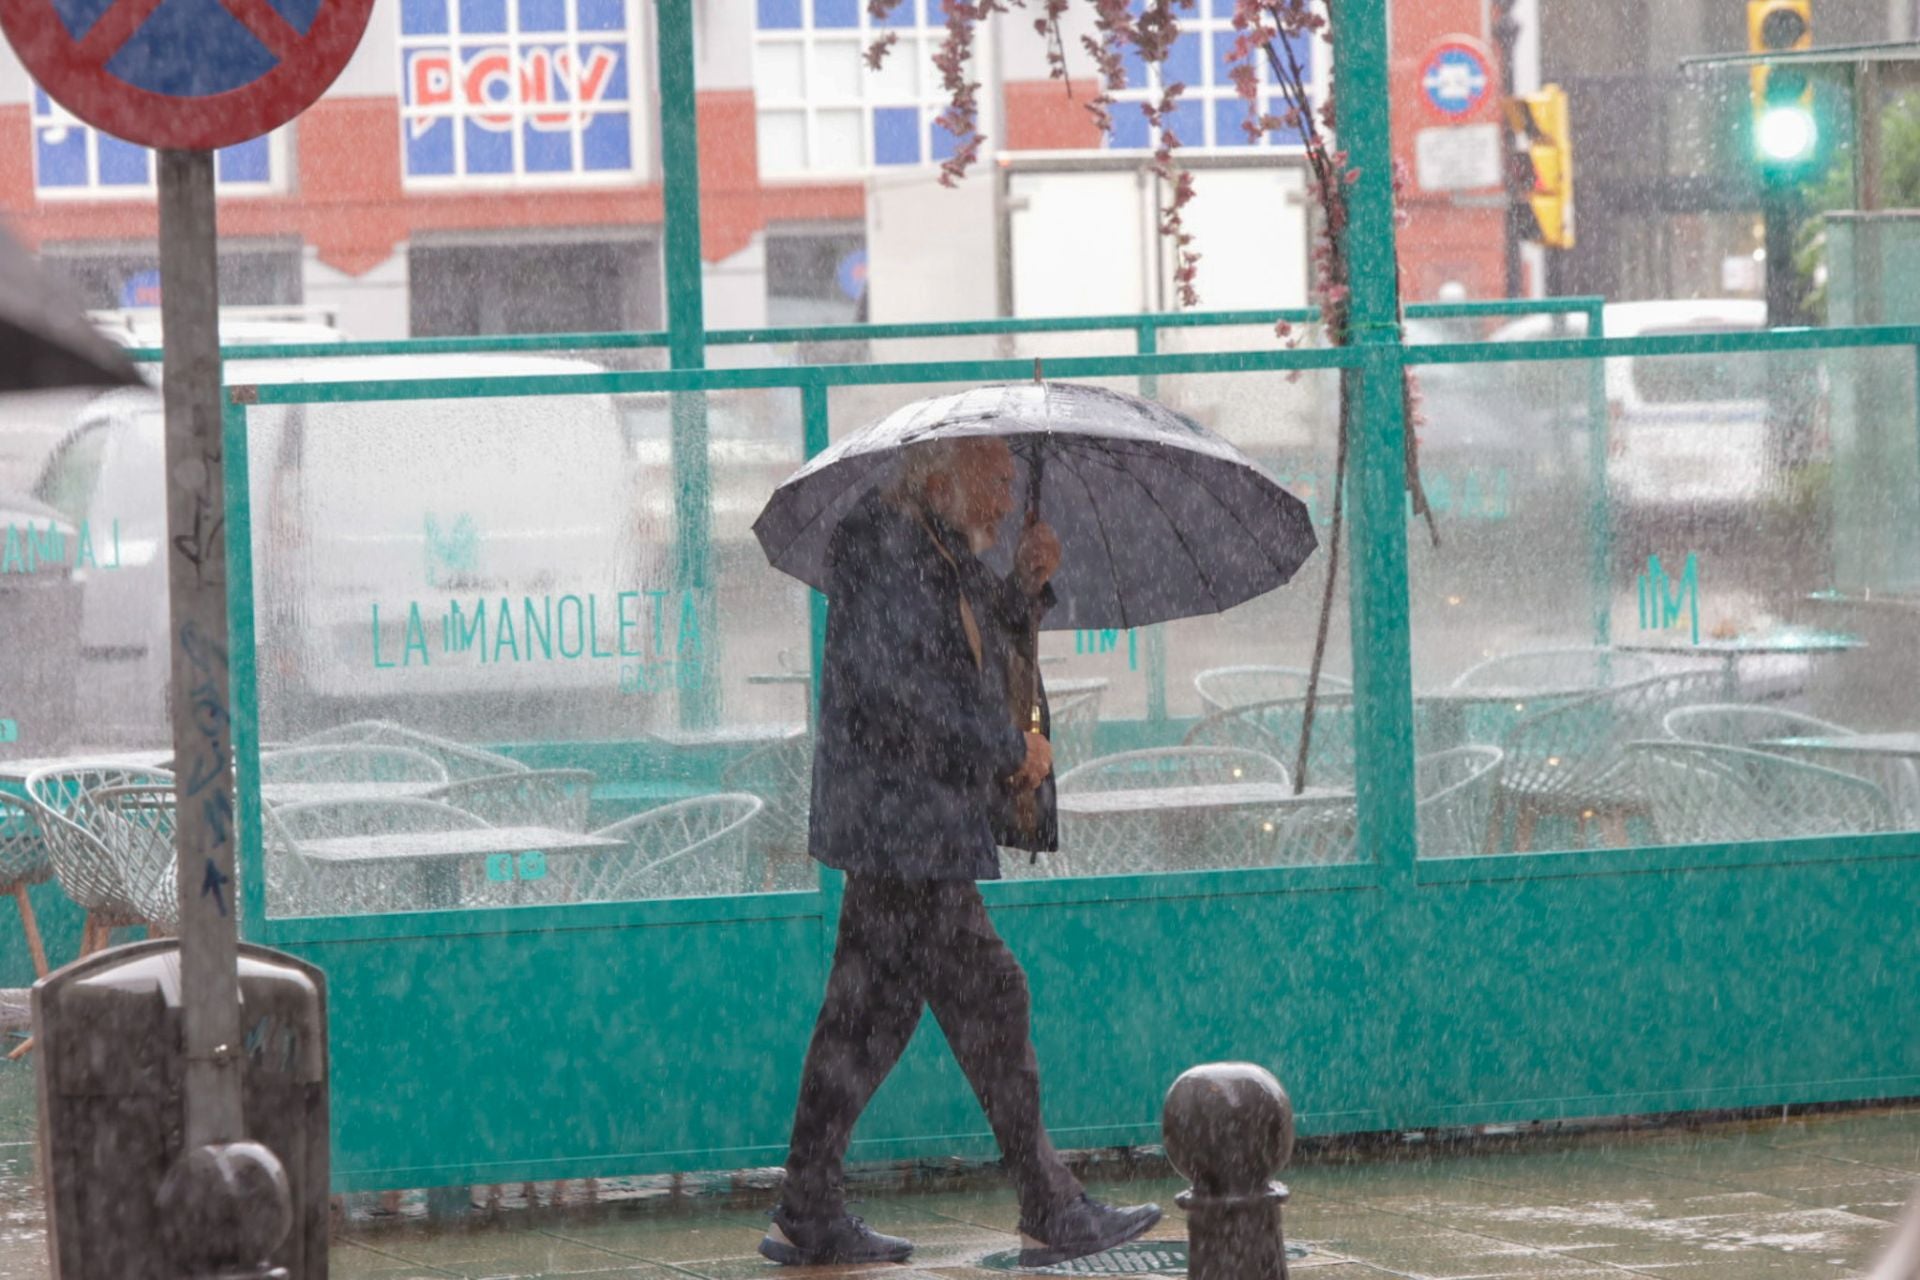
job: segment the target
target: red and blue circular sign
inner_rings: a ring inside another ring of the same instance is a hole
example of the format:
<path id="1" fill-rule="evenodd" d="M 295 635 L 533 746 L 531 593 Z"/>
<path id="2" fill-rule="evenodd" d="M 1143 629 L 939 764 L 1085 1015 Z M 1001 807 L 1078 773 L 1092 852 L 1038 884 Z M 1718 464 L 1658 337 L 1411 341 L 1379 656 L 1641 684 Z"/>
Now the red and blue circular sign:
<path id="1" fill-rule="evenodd" d="M 365 31 L 374 0 L 0 0 L 0 27 L 30 74 L 47 93 L 75 116 L 119 138 L 150 147 L 212 150 L 260 136 L 287 122 L 319 98 L 347 64 Z"/>
<path id="2" fill-rule="evenodd" d="M 1489 55 L 1478 44 L 1463 38 L 1452 38 L 1438 44 L 1422 62 L 1419 75 L 1421 91 L 1428 104 L 1445 116 L 1462 117 L 1472 114 L 1487 101 L 1494 88 Z"/>

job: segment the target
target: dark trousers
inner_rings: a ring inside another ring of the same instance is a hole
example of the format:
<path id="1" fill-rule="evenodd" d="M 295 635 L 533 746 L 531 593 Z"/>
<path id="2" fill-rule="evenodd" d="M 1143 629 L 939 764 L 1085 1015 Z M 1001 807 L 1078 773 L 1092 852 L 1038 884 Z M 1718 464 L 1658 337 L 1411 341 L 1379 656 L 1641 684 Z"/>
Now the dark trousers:
<path id="1" fill-rule="evenodd" d="M 783 1199 L 788 1210 L 801 1217 L 842 1212 L 842 1162 L 859 1115 L 904 1051 L 926 1006 L 930 1006 L 990 1123 L 1028 1220 L 1036 1220 L 1080 1194 L 1082 1187 L 1061 1161 L 1042 1124 L 1038 1067 L 1030 1035 L 1030 996 L 1024 972 L 994 928 L 975 884 L 969 881 L 903 882 L 848 874 L 831 974 L 803 1069 Z"/>

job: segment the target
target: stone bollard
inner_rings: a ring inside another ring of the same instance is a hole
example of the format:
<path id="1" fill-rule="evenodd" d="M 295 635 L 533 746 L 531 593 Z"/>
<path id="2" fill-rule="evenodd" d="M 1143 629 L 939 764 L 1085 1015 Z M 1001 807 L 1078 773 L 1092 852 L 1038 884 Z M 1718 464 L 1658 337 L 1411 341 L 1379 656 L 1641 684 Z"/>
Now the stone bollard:
<path id="1" fill-rule="evenodd" d="M 1169 1160 L 1193 1185 L 1175 1200 L 1188 1216 L 1189 1280 L 1287 1280 L 1287 1267 L 1280 1212 L 1289 1192 L 1271 1177 L 1290 1160 L 1294 1138 L 1292 1103 L 1274 1075 L 1249 1062 L 1198 1065 L 1182 1074 L 1169 1089 L 1163 1108 L 1163 1137 Z"/>

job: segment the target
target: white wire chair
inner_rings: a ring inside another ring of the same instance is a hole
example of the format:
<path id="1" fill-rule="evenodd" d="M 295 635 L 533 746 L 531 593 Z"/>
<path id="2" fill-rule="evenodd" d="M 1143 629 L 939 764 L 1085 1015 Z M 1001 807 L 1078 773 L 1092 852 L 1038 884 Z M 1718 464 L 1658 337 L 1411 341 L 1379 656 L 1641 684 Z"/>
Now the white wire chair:
<path id="1" fill-rule="evenodd" d="M 1100 689 L 1089 689 L 1065 695 L 1049 703 L 1049 737 L 1053 750 L 1056 776 L 1092 758 L 1104 691 Z"/>
<path id="2" fill-rule="evenodd" d="M 1471 744 L 1421 756 L 1415 762 L 1416 811 L 1420 857 L 1433 858 L 1469 856 L 1482 852 L 1492 819 L 1495 790 L 1504 753 L 1497 747 Z"/>
<path id="3" fill-rule="evenodd" d="M 297 745 L 351 744 L 397 746 L 420 752 L 439 762 L 449 781 L 485 777 L 528 768 L 525 764 L 503 755 L 410 728 L 388 721 L 374 719 L 350 722 L 309 735 Z"/>
<path id="4" fill-rule="evenodd" d="M 1495 655 L 1464 670 L 1451 683 L 1455 689 L 1481 688 L 1563 690 L 1598 690 L 1652 678 L 1662 673 L 1662 665 L 1649 655 L 1593 646 L 1552 648 Z"/>
<path id="5" fill-rule="evenodd" d="M 1724 843 L 1895 830 L 1893 809 L 1881 788 L 1863 778 L 1776 754 L 1737 747 L 1669 740 L 1633 742 L 1630 749 L 1660 838 L 1668 844 Z"/>
<path id="6" fill-rule="evenodd" d="M 744 793 L 720 793 L 683 800 L 639 813 L 594 832 L 598 836 L 625 841 L 627 849 L 571 860 L 567 870 L 574 900 L 612 901 L 653 898 L 713 896 L 752 892 L 748 874 L 748 829 L 764 808 L 760 797 Z"/>
<path id="7" fill-rule="evenodd" d="M 40 829 L 52 869 L 64 893 L 85 912 L 79 955 L 87 956 L 107 945 L 114 928 L 151 925 L 143 895 L 129 892 L 114 851 L 104 844 L 89 822 L 88 794 L 101 788 L 134 785 L 173 785 L 173 774 L 164 770 L 79 762 L 40 769 L 26 777 L 24 789 Z"/>
<path id="8" fill-rule="evenodd" d="M 328 744 L 297 746 L 260 754 L 260 777 L 262 785 L 289 784 L 332 784 L 445 783 L 450 780 L 446 768 L 429 754 L 407 747 L 382 744 Z"/>
<path id="9" fill-rule="evenodd" d="M 1241 705 L 1209 713 L 1185 734 L 1183 745 L 1233 747 L 1256 751 L 1286 762 L 1296 761 L 1305 713 L 1305 696 L 1290 696 Z M 1313 733 L 1306 772 L 1309 785 L 1352 787 L 1356 773 L 1358 742 L 1353 700 L 1350 692 L 1322 693 L 1316 698 Z"/>
<path id="10" fill-rule="evenodd" d="M 538 826 L 573 832 L 586 832 L 594 777 L 590 771 L 574 769 L 523 769 L 497 774 L 454 780 L 427 793 L 424 798 L 441 801 L 477 816 L 492 826 Z"/>
<path id="11" fill-rule="evenodd" d="M 1207 669 L 1195 674 L 1194 685 L 1204 707 L 1210 712 L 1281 699 L 1305 697 L 1311 670 L 1292 666 L 1261 664 L 1242 664 Z M 1322 672 L 1320 679 L 1321 692 L 1351 691 L 1351 681 Z"/>
<path id="12" fill-rule="evenodd" d="M 1213 867 L 1259 865 L 1271 859 L 1276 825 L 1270 812 L 1237 808 L 1191 822 L 1149 805 L 1086 813 L 1063 803 L 1060 814 L 1060 851 L 1041 860 L 1056 859 L 1056 875 L 1139 874 L 1187 866 Z M 1287 785 L 1291 775 L 1278 759 L 1255 750 L 1227 746 L 1187 745 L 1122 752 L 1088 761 L 1057 776 L 1057 793 L 1062 798 L 1088 793 L 1255 784 Z"/>
<path id="13" fill-rule="evenodd" d="M 0 793 L 0 893 L 10 894 L 15 900 L 37 978 L 48 973 L 48 963 L 35 912 L 28 891 L 30 886 L 51 879 L 53 871 L 45 839 L 31 803 L 25 797 Z"/>
<path id="14" fill-rule="evenodd" d="M 122 883 L 122 895 L 139 909 L 152 933 L 177 933 L 179 912 L 176 872 L 177 860 L 175 837 L 177 822 L 176 793 L 172 783 L 110 786 L 91 789 L 81 800 L 87 825 L 112 853 Z M 230 909 L 237 908 L 237 895 L 230 900 Z"/>
<path id="15" fill-rule="evenodd" d="M 1836 738 L 1858 736 L 1855 729 L 1799 712 L 1748 704 L 1702 704 L 1677 708 L 1669 712 L 1662 723 L 1667 736 L 1684 741 L 1767 750 L 1767 741 L 1793 737 Z M 1894 806 L 1896 814 L 1909 824 L 1920 819 L 1920 770 L 1913 761 L 1899 757 L 1861 754 L 1834 755 L 1819 760 L 1821 766 L 1855 774 L 1880 787 Z"/>
<path id="16" fill-rule="evenodd" d="M 727 766 L 720 776 L 725 792 L 750 794 L 759 798 L 763 805 L 747 836 L 750 849 L 761 863 L 761 886 L 769 891 L 812 888 L 807 851 L 815 738 L 809 733 L 799 733 L 752 750 Z"/>
<path id="17" fill-rule="evenodd" d="M 1496 840 L 1508 813 L 1515 815 L 1514 849 L 1530 850 L 1539 819 L 1557 818 L 1575 822 L 1583 847 L 1589 825 L 1598 821 L 1611 844 L 1627 843 L 1629 820 L 1648 816 L 1648 800 L 1626 751 L 1628 742 L 1654 737 L 1668 711 L 1718 687 L 1721 678 L 1711 670 L 1702 669 L 1655 677 L 1577 697 L 1526 716 L 1513 725 L 1501 744 L 1504 755 L 1490 831 Z"/>

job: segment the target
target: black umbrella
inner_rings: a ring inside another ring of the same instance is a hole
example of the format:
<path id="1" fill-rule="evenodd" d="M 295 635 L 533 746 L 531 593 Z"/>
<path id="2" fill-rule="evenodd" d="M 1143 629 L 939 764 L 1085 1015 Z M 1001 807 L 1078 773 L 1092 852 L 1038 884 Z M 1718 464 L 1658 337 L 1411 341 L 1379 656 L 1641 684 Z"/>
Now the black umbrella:
<path id="1" fill-rule="evenodd" d="M 23 392 L 69 387 L 143 385 L 139 373 L 118 346 L 96 332 L 75 300 L 64 290 L 55 285 L 11 238 L 0 232 L 0 392 Z"/>
<path id="2" fill-rule="evenodd" d="M 1047 629 L 1123 628 L 1222 611 L 1286 583 L 1317 546 L 1306 507 L 1227 441 L 1188 418 L 1149 400 L 1089 385 L 1038 382 L 984 387 L 911 403 L 821 453 L 779 487 L 753 527 L 773 566 L 824 591 L 828 542 L 839 522 L 868 492 L 894 478 L 903 447 L 926 441 L 986 436 L 1006 438 L 1017 459 L 1016 491 L 1054 528 L 1062 543 L 1062 563 L 1052 582 L 1058 600 L 1044 618 Z M 1014 538 L 1002 537 L 995 552 L 1005 568 Z"/>

